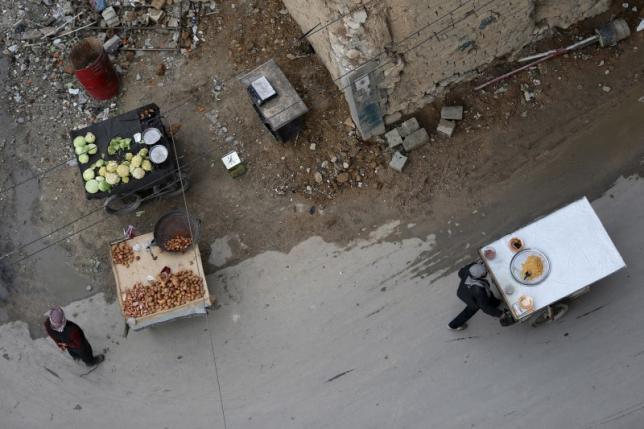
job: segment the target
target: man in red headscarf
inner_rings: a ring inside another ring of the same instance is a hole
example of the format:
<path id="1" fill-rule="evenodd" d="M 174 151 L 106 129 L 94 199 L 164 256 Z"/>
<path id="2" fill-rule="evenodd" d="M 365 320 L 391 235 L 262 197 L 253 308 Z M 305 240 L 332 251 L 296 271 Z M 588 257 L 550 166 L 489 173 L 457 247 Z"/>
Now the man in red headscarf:
<path id="1" fill-rule="evenodd" d="M 100 354 L 96 356 L 93 355 L 92 347 L 87 340 L 81 328 L 73 322 L 66 320 L 65 315 L 61 307 L 51 309 L 48 313 L 48 319 L 43 323 L 48 334 L 62 351 L 67 351 L 76 361 L 80 359 L 88 366 L 92 366 L 101 363 L 104 359 L 104 355 Z"/>

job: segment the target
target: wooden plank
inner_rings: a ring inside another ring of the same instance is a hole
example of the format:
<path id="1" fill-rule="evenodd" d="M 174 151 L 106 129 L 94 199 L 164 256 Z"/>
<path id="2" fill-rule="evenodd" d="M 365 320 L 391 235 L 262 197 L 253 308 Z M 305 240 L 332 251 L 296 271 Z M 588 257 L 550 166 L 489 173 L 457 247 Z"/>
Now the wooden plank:
<path id="1" fill-rule="evenodd" d="M 147 233 L 128 240 L 119 240 L 110 244 L 110 259 L 116 283 L 116 290 L 123 317 L 128 318 L 124 311 L 122 295 L 137 283 L 147 284 L 149 276 L 155 278 L 167 265 L 174 273 L 185 269 L 195 272 L 203 280 L 204 293 L 203 297 L 174 308 L 160 311 L 156 313 L 136 318 L 137 323 L 146 321 L 159 316 L 203 302 L 205 307 L 211 306 L 211 301 L 198 245 L 194 246 L 185 253 L 176 253 L 164 252 L 157 246 L 151 246 L 153 257 L 147 249 L 153 239 L 153 233 Z M 126 241 L 132 248 L 140 250 L 134 252 L 135 259 L 128 267 L 112 262 L 111 250 L 114 245 Z"/>

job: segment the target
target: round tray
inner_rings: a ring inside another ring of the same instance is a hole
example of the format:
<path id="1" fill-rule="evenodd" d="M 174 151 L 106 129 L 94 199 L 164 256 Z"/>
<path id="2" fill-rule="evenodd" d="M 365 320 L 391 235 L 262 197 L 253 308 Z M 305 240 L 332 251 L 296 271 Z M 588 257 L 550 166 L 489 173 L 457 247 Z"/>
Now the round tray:
<path id="1" fill-rule="evenodd" d="M 524 249 L 516 254 L 512 259 L 510 265 L 510 270 L 513 277 L 516 281 L 524 285 L 533 286 L 543 282 L 549 275 L 551 268 L 550 262 L 547 256 L 542 252 L 536 249 Z M 534 276 L 527 278 L 523 270 L 523 266 L 529 257 L 538 257 L 543 265 L 543 272 L 538 276 Z"/>

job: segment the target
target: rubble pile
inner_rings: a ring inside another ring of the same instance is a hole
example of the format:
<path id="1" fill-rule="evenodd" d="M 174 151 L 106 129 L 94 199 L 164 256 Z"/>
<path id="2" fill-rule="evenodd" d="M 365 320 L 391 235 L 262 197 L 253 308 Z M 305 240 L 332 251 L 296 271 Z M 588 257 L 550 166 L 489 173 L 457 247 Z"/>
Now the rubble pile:
<path id="1" fill-rule="evenodd" d="M 172 53 L 185 52 L 194 49 L 204 38 L 198 26 L 200 17 L 218 11 L 215 1 L 159 0 L 144 1 L 140 0 L 93 0 L 89 1 L 45 0 L 34 2 L 24 0 L 10 4 L 3 4 L 3 17 L 0 23 L 3 41 L 3 60 L 0 65 L 8 68 L 9 81 L 4 84 L 0 96 L 18 124 L 29 124 L 29 130 L 49 149 L 50 161 L 61 161 L 70 157 L 68 145 L 59 138 L 71 129 L 93 121 L 105 119 L 114 114 L 118 104 L 112 101 L 98 101 L 89 96 L 74 76 L 74 70 L 68 58 L 73 46 L 86 37 L 94 37 L 102 43 L 117 71 L 121 74 L 126 73 L 130 62 L 147 50 L 163 50 Z"/>

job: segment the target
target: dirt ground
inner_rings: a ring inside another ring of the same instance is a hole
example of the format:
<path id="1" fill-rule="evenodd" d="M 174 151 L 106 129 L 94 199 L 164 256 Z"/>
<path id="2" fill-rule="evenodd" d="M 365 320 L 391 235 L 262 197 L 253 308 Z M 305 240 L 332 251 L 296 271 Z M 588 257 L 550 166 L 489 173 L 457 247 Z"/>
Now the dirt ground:
<path id="1" fill-rule="evenodd" d="M 486 238 L 479 231 L 491 234 L 524 219 L 496 211 L 505 199 L 519 204 L 542 199 L 543 189 L 532 189 L 528 195 L 507 195 L 504 190 L 510 183 L 538 175 L 552 176 L 552 186 L 561 186 L 561 199 L 543 201 L 544 211 L 569 199 L 571 186 L 563 180 L 569 172 L 585 172 L 586 162 L 605 164 L 588 181 L 588 194 L 597 193 L 624 171 L 638 171 L 643 147 L 632 135 L 617 143 L 604 140 L 587 146 L 575 137 L 606 115 L 629 115 L 625 106 L 642 96 L 644 32 L 636 33 L 615 48 L 590 47 L 542 64 L 535 69 L 481 92 L 473 92 L 474 82 L 453 87 L 444 102 L 464 104 L 465 114 L 452 139 L 441 137 L 434 131 L 442 104 L 432 104 L 416 115 L 431 135 L 431 144 L 413 152 L 402 175 L 386 167 L 391 155 L 380 142 L 360 142 L 349 122 L 348 107 L 324 67 L 307 45 L 297 40 L 302 34 L 279 0 L 224 2 L 219 12 L 203 18 L 199 24 L 204 40 L 194 51 L 180 55 L 151 52 L 119 55 L 115 62 L 124 70 L 122 92 L 111 111 L 123 112 L 153 101 L 160 106 L 168 124 L 178 124 L 177 145 L 190 171 L 192 185 L 186 199 L 190 212 L 204 221 L 200 242 L 206 263 L 211 243 L 226 236 L 233 251 L 223 264 L 207 264 L 208 273 L 266 250 L 286 251 L 311 234 L 342 243 L 366 234 L 390 219 L 417 225 L 408 235 L 432 233 L 450 236 L 458 230 L 471 232 L 467 247 L 460 238 L 445 248 L 444 260 L 434 270 L 471 251 Z M 0 260 L 2 281 L 9 293 L 0 301 L 0 321 L 20 318 L 29 321 L 38 336 L 37 322 L 48 305 L 66 303 L 101 291 L 112 297 L 114 288 L 106 244 L 122 235 L 122 229 L 130 224 L 147 233 L 161 214 L 184 204 L 181 198 L 149 202 L 136 214 L 112 218 L 100 212 L 100 202 L 85 201 L 77 166 L 61 166 L 37 181 L 31 180 L 0 195 L 0 208 L 3 217 L 1 253 L 10 252 L 35 240 L 15 255 Z M 29 115 L 15 108 L 0 117 L 8 136 L 0 148 L 2 190 L 71 157 L 67 130 L 93 119 L 72 109 L 66 115 L 50 115 L 51 110 L 32 110 Z M 301 132 L 293 142 L 277 143 L 259 121 L 237 76 L 274 57 L 310 109 Z M 525 50 L 530 53 L 565 45 L 576 37 L 589 35 L 597 24 L 618 13 L 637 23 L 637 14 L 616 4 L 613 10 Z M 219 158 L 236 149 L 249 168 L 247 174 L 235 180 L 228 176 Z M 499 60 L 476 83 L 508 70 L 511 66 Z M 10 81 L 15 62 L 1 67 Z M 51 248 L 19 261 L 61 238 Z M 95 115 L 112 103 L 94 105 Z M 42 241 L 38 237 L 60 228 L 55 234 Z M 315 181 L 315 172 L 322 174 L 322 183 Z M 496 213 L 497 218 L 485 218 L 486 213 Z M 644 0 L 632 4 L 644 9 Z"/>

